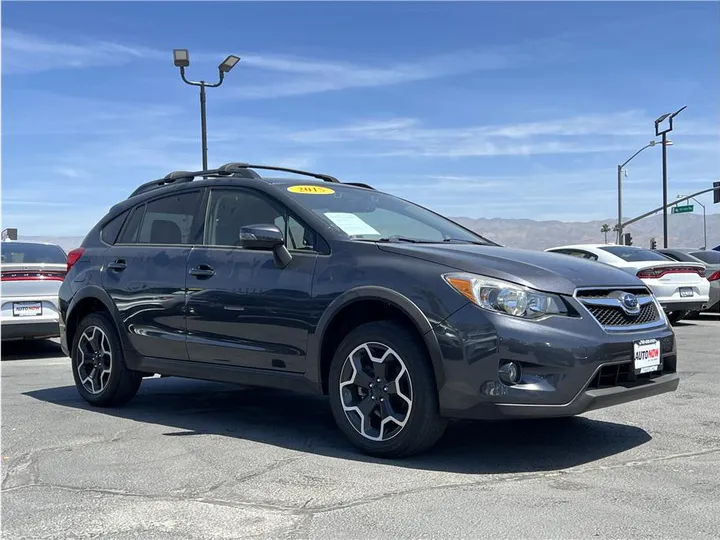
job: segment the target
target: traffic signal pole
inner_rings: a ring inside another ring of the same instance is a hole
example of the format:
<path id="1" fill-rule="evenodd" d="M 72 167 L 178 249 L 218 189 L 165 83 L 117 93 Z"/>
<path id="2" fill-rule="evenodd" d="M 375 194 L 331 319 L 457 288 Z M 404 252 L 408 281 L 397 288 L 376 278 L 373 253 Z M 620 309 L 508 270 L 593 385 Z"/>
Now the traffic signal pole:
<path id="1" fill-rule="evenodd" d="M 629 220 L 622 224 L 623 228 L 657 213 L 657 212 L 665 210 L 670 207 L 677 205 L 687 199 L 710 192 L 715 192 L 715 196 L 717 199 L 716 203 L 720 201 L 720 182 L 715 182 L 713 187 L 699 191 L 683 197 L 683 199 L 669 203 L 660 207 L 656 208 L 637 217 Z"/>

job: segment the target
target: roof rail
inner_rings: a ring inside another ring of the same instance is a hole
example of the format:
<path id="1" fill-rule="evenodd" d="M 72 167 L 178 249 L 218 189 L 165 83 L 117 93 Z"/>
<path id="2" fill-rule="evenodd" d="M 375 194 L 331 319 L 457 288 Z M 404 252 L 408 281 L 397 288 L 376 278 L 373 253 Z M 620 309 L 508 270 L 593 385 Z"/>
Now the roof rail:
<path id="1" fill-rule="evenodd" d="M 369 185 L 364 183 L 354 182 L 344 182 L 344 184 L 349 185 L 365 188 L 373 190 L 375 190 L 375 188 Z"/>
<path id="2" fill-rule="evenodd" d="M 313 177 L 327 182 L 340 183 L 338 179 L 329 175 L 284 167 L 265 165 L 257 165 L 245 163 L 234 162 L 228 163 L 216 169 L 196 171 L 175 171 L 167 174 L 164 178 L 150 181 L 141 185 L 130 194 L 129 198 L 145 192 L 160 188 L 171 184 L 191 182 L 198 177 L 233 177 L 255 179 L 260 179 L 262 178 L 254 169 L 282 171 Z M 372 188 L 364 184 L 351 184 L 365 187 Z"/>
<path id="3" fill-rule="evenodd" d="M 340 183 L 338 179 L 332 176 L 324 174 L 310 172 L 302 170 L 276 166 L 262 165 L 243 163 L 234 163 L 228 163 L 219 167 L 218 170 L 226 172 L 235 172 L 248 169 L 272 170 L 279 171 L 288 172 L 301 175 L 310 176 L 327 182 Z"/>
<path id="4" fill-rule="evenodd" d="M 179 171 L 170 173 L 163 178 L 144 183 L 134 190 L 129 197 L 132 197 L 150 190 L 159 188 L 170 184 L 190 182 L 194 179 L 195 175 L 193 173 L 185 171 Z"/>

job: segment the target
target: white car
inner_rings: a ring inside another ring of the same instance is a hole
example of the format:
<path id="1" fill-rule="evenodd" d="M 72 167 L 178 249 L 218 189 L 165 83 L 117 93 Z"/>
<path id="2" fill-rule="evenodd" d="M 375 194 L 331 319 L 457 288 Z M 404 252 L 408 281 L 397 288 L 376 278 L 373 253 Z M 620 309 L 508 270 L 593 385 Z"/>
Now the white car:
<path id="1" fill-rule="evenodd" d="M 0 245 L 2 261 L 0 265 L 2 290 L 0 333 L 2 341 L 22 339 L 42 339 L 59 337 L 58 292 L 67 271 L 67 254 L 56 244 L 15 241 L 2 241 Z"/>
<path id="2" fill-rule="evenodd" d="M 643 281 L 651 291 L 667 314 L 670 322 L 674 323 L 680 320 L 691 311 L 701 311 L 709 305 L 710 284 L 705 275 L 705 265 L 697 263 L 670 261 L 667 257 L 655 251 L 634 246 L 599 244 L 577 244 L 550 248 L 544 251 L 590 259 L 617 267 L 635 275 Z"/>

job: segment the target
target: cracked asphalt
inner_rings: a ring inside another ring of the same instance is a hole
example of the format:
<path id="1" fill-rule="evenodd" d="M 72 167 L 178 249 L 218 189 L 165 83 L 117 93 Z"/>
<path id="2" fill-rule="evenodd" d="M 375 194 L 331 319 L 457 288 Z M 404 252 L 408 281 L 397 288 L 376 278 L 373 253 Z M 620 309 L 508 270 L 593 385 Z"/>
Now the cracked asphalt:
<path id="1" fill-rule="evenodd" d="M 439 444 L 427 454 L 398 462 L 371 459 L 357 453 L 336 429 L 324 399 L 277 391 L 169 378 L 145 380 L 137 397 L 125 407 L 108 409 L 89 408 L 74 389 L 69 363 L 55 343 L 2 344 L 2 536 L 7 539 L 124 539 L 327 538 L 436 538 L 718 538 L 720 534 L 720 318 L 705 317 L 677 325 L 682 380 L 677 392 L 590 413 L 571 419 L 495 423 L 465 422 L 451 426 Z"/>

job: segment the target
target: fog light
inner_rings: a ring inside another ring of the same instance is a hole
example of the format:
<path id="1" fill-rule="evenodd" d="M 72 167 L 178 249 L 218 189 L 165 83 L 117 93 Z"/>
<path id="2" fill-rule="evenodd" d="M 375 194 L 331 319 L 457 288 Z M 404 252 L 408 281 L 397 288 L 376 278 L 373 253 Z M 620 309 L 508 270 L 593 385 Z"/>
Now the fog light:
<path id="1" fill-rule="evenodd" d="M 501 365 L 498 372 L 499 378 L 503 383 L 510 385 L 516 384 L 520 381 L 521 377 L 521 370 L 520 365 L 514 362 L 508 362 Z"/>

